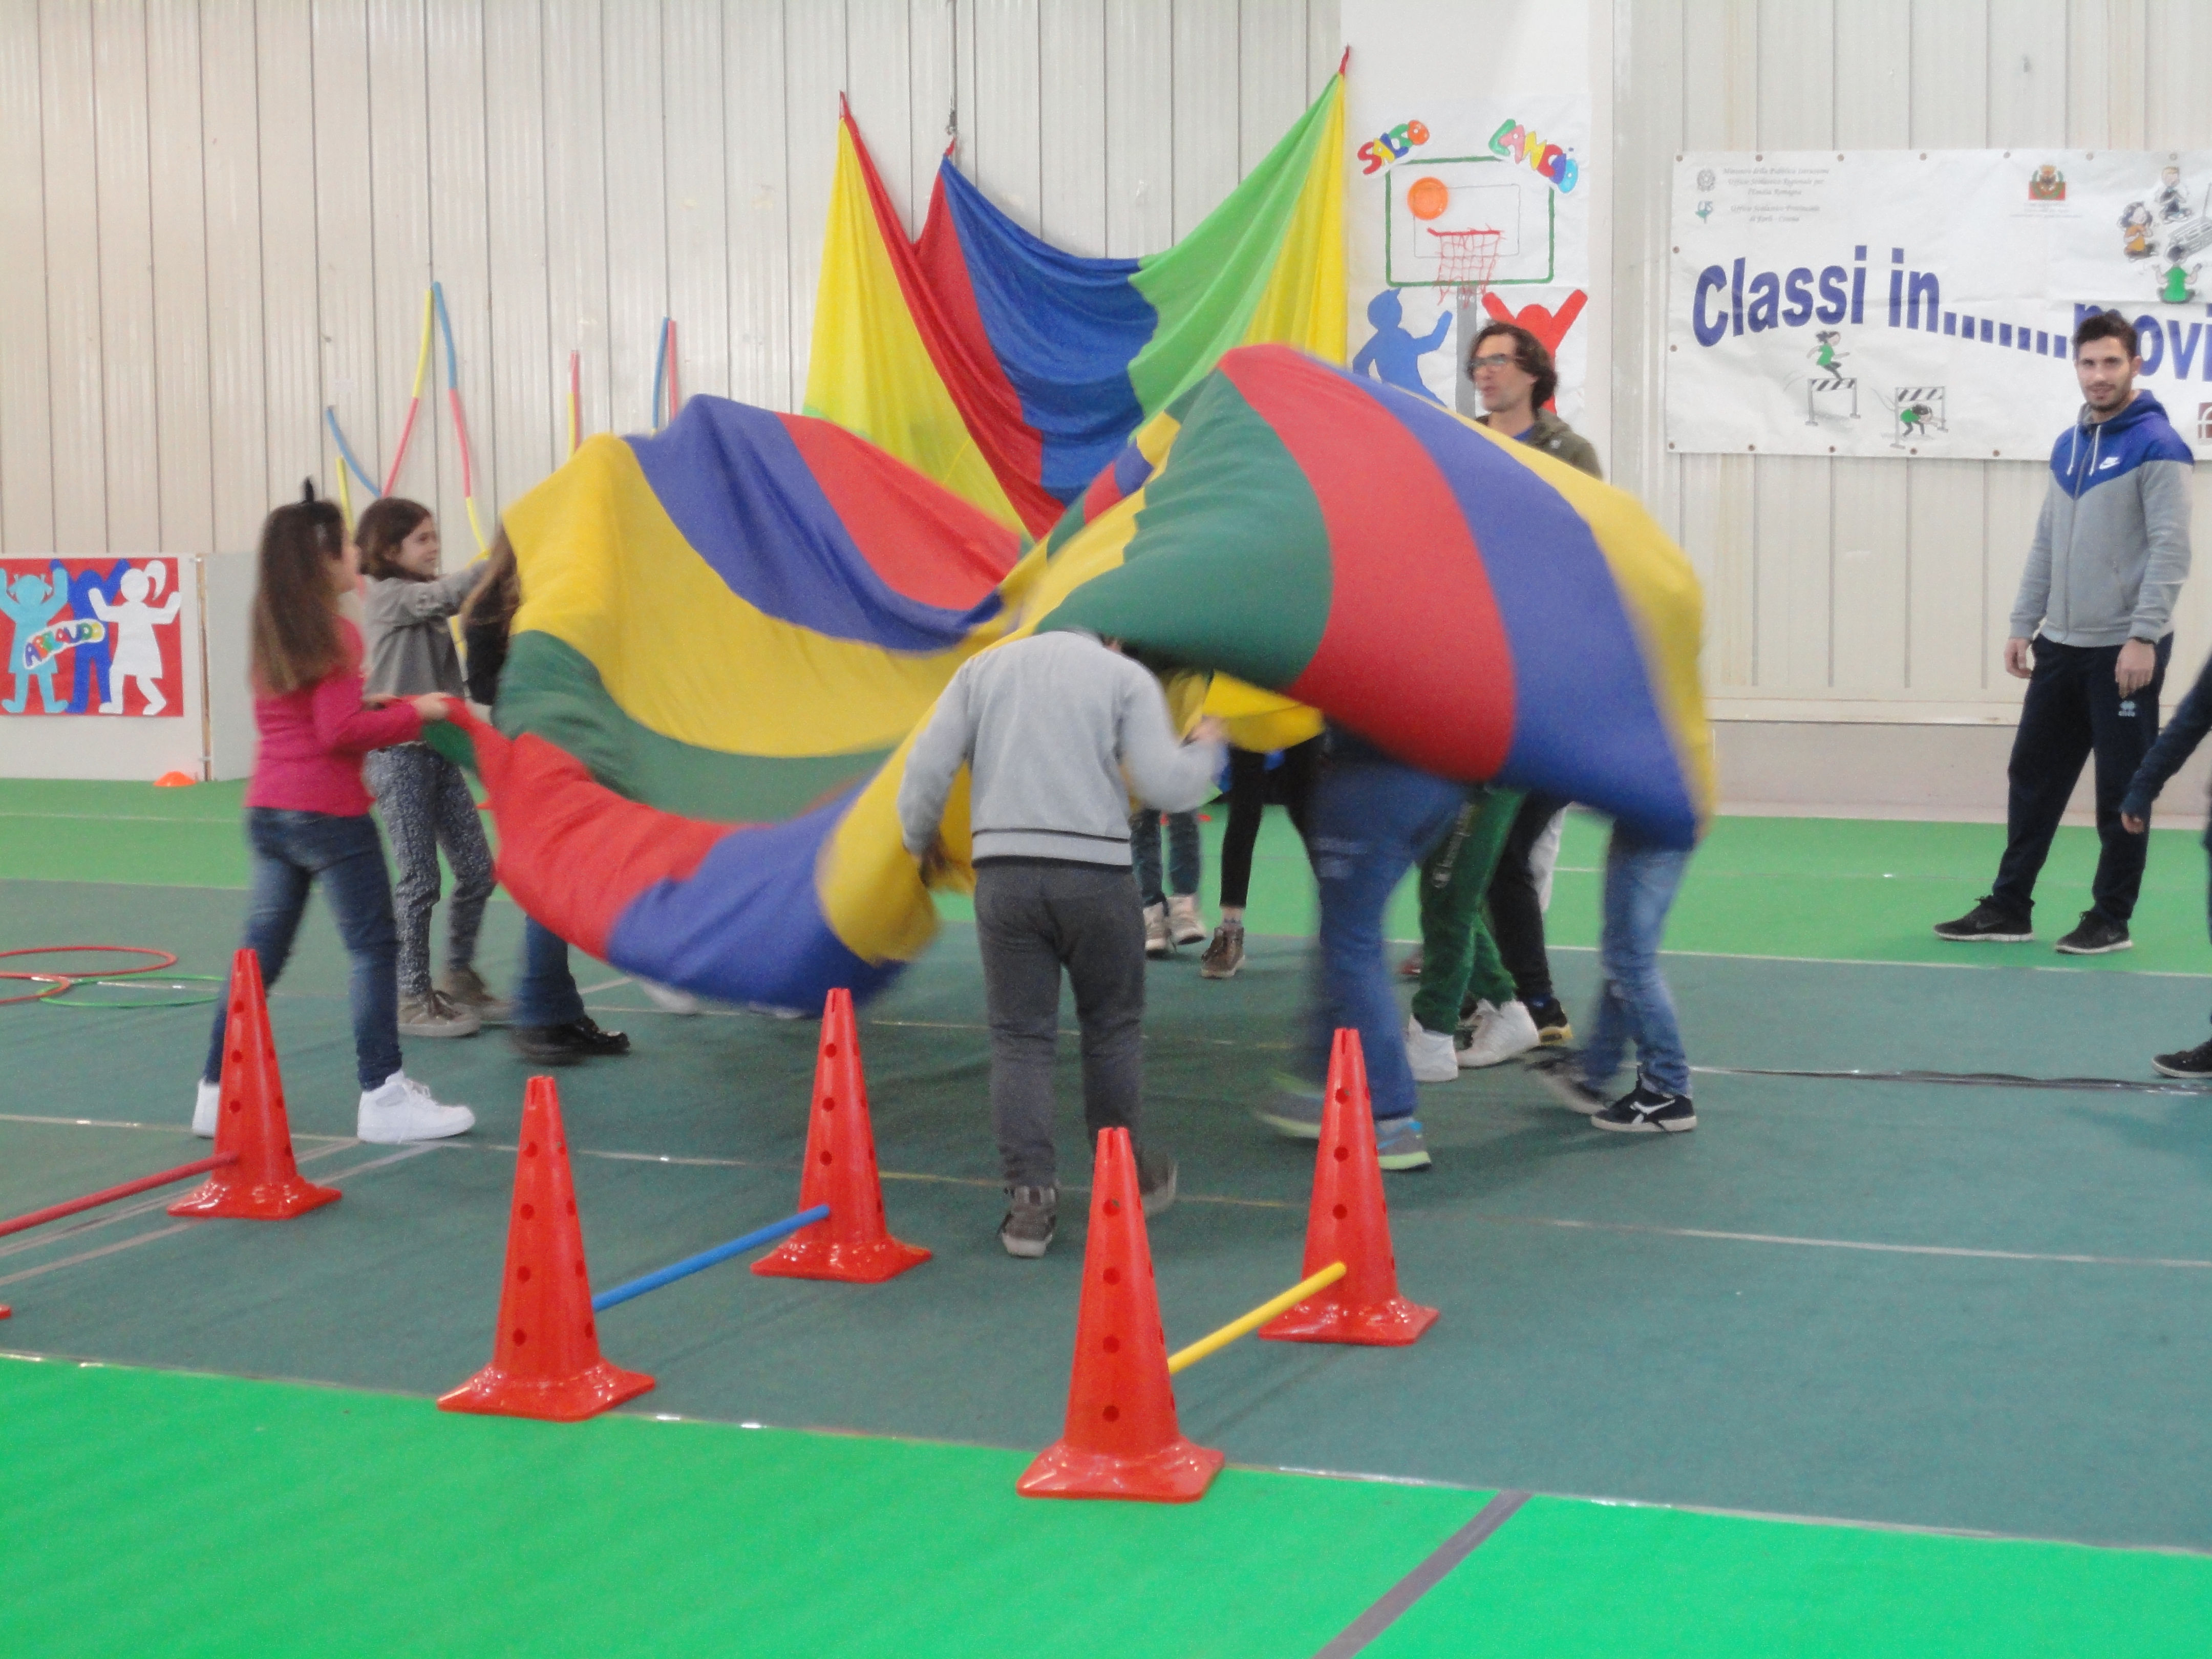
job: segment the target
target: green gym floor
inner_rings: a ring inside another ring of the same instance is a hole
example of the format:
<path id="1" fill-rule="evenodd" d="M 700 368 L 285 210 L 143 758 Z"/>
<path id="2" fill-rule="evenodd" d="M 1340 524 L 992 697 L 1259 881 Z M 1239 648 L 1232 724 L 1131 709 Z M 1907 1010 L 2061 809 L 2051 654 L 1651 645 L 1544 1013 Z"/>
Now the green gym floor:
<path id="1" fill-rule="evenodd" d="M 0 1242 L 0 1492 L 6 1494 L 0 1652 L 13 1655 L 1349 1656 L 2202 1654 L 2212 1612 L 2212 1099 L 2154 1078 L 2148 1055 L 2198 1040 L 2212 1006 L 2203 854 L 2186 830 L 2157 833 L 2131 954 L 2082 962 L 2035 946 L 1943 947 L 1927 929 L 1983 892 L 2002 836 L 1993 826 L 1733 818 L 1716 825 L 1675 908 L 1667 965 L 1698 1075 L 1698 1131 L 1666 1142 L 1597 1134 L 1509 1068 L 1422 1091 L 1434 1170 L 1388 1181 L 1402 1285 L 1443 1317 L 1410 1350 L 1341 1350 L 1243 1341 L 1177 1379 L 1183 1431 L 1232 1466 L 1189 1507 L 1023 1501 L 1013 1480 L 1060 1426 L 1082 1253 L 1081 1202 L 1042 1263 L 1002 1255 L 973 933 L 953 916 L 931 953 L 860 1018 L 891 1223 L 936 1260 L 873 1289 L 758 1279 L 732 1263 L 605 1314 L 604 1346 L 659 1385 L 622 1412 L 573 1427 L 450 1415 L 428 1403 L 488 1358 L 525 1068 L 499 1037 L 409 1044 L 409 1069 L 480 1118 L 462 1141 L 401 1150 L 356 1143 L 342 951 L 319 906 L 271 1001 L 301 1160 L 346 1200 L 286 1225 L 172 1221 L 160 1193 Z M 593 1280 L 609 1286 L 793 1208 L 816 1027 L 734 1013 L 665 1017 L 611 969 L 578 961 L 593 1012 L 636 1048 L 560 1077 Z M 1311 898 L 1288 825 L 1270 822 L 1255 886 L 1253 963 L 1234 982 L 1201 982 L 1192 951 L 1150 970 L 1148 1133 L 1182 1159 L 1183 1200 L 1151 1233 L 1170 1345 L 1193 1340 L 1297 1278 L 1312 1155 L 1252 1121 L 1300 1006 Z M 0 782 L 0 948 L 80 942 L 159 945 L 187 972 L 222 973 L 240 924 L 240 788 Z M 206 1009 L 76 1010 L 0 1007 L 0 1216 L 202 1155 L 185 1129 Z M 1571 822 L 1551 919 L 1562 992 L 1579 1018 L 1591 994 L 1601 829 Z M 2046 942 L 2084 905 L 2093 837 L 2064 830 L 2045 879 Z M 1072 1042 L 1060 1076 L 1066 1184 L 1085 1184 Z M 504 900 L 492 906 L 482 962 L 503 983 L 520 931 Z"/>

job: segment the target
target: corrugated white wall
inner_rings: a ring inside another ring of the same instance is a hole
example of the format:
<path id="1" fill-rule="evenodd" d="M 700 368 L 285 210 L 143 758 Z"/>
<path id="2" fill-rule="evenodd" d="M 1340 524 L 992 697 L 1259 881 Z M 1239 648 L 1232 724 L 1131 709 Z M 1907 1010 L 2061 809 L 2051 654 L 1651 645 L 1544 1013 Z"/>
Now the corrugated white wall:
<path id="1" fill-rule="evenodd" d="M 1662 416 L 1669 170 L 1676 153 L 1689 149 L 2110 147 L 2166 149 L 2212 145 L 2212 6 L 2204 0 L 1615 0 L 1614 450 L 1617 481 L 1641 494 L 1677 535 L 1706 580 L 1709 607 L 1707 675 L 1718 711 L 1741 718 L 2007 719 L 2020 688 L 2002 673 L 2002 640 L 2044 486 L 2044 469 L 2028 463 L 1668 454 Z M 2173 674 L 2188 675 L 2212 635 L 2212 487 L 2197 492 L 2197 573 L 2184 594 Z"/>
<path id="2" fill-rule="evenodd" d="M 586 430 L 640 430 L 648 421 L 659 321 L 677 319 L 683 388 L 794 409 L 802 393 L 841 89 L 915 229 L 957 97 L 963 166 L 1024 224 L 1075 252 L 1133 256 L 1161 249 L 1194 226 L 1261 156 L 1325 82 L 1340 54 L 1336 0 L 7 0 L 0 5 L 0 552 L 201 551 L 248 547 L 262 514 L 309 474 L 334 489 L 337 460 L 320 420 L 330 403 L 370 469 L 389 460 L 407 407 L 426 284 L 441 279 L 453 320 L 484 522 L 552 468 L 564 447 L 567 356 L 581 351 Z M 468 540 L 441 365 L 398 488 L 436 506 L 455 552 Z"/>

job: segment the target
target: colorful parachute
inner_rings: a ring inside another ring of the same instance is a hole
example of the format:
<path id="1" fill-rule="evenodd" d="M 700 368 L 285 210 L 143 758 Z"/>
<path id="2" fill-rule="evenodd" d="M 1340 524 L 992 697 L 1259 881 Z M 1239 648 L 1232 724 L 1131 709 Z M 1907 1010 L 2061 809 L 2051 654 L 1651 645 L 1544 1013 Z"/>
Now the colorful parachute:
<path id="1" fill-rule="evenodd" d="M 1674 845 L 1693 839 L 1712 799 L 1711 746 L 1697 681 L 1700 596 L 1686 560 L 1632 498 L 1441 409 L 1279 346 L 1245 348 L 1145 426 L 1030 552 L 981 513 L 829 424 L 699 397 L 657 438 L 595 441 L 507 515 L 525 590 L 495 732 L 473 728 L 501 834 L 501 874 L 532 915 L 623 969 L 721 999 L 814 1007 L 832 985 L 872 991 L 927 945 L 936 920 L 893 811 L 906 740 L 966 655 L 1041 625 L 1085 625 L 1311 704 L 1416 764 L 1468 780 L 1498 777 L 1595 805 Z M 964 789 L 948 811 L 944 839 L 958 859 L 967 848 Z"/>
<path id="2" fill-rule="evenodd" d="M 1159 412 L 1210 371 L 1223 352 L 1244 343 L 1281 342 L 1341 362 L 1345 338 L 1345 274 L 1341 225 L 1343 82 L 1341 68 L 1322 94 L 1219 207 L 1173 248 L 1140 259 L 1085 258 L 1051 246 L 1007 218 L 947 158 L 940 163 L 921 234 L 910 243 L 849 112 L 842 115 L 804 409 L 860 434 L 1001 520 L 1043 534 L 1146 418 Z"/>

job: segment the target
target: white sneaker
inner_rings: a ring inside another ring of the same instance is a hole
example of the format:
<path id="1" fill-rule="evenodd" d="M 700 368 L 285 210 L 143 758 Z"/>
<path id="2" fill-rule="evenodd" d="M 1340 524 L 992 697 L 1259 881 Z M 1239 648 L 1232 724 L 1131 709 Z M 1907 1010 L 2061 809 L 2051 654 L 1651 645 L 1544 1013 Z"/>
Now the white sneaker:
<path id="1" fill-rule="evenodd" d="M 1177 945 L 1201 943 L 1209 939 L 1209 930 L 1200 910 L 1196 895 L 1174 895 L 1168 899 L 1168 920 L 1172 939 Z"/>
<path id="2" fill-rule="evenodd" d="M 191 1132 L 196 1137 L 211 1139 L 216 1135 L 221 1091 L 220 1084 L 202 1079 L 198 1083 L 195 1106 L 191 1121 Z"/>
<path id="3" fill-rule="evenodd" d="M 1499 1007 L 1486 1005 L 1476 1018 L 1469 1046 L 1457 1054 L 1457 1066 L 1465 1068 L 1480 1068 L 1497 1066 L 1539 1047 L 1540 1035 L 1527 1005 L 1516 999 Z"/>
<path id="4" fill-rule="evenodd" d="M 1405 1032 L 1406 1052 L 1413 1076 L 1417 1083 L 1437 1083 L 1455 1080 L 1460 1073 L 1450 1033 L 1431 1031 L 1422 1026 L 1416 1019 L 1409 1016 Z"/>
<path id="5" fill-rule="evenodd" d="M 356 1135 L 362 1142 L 393 1144 L 441 1139 L 465 1133 L 472 1127 L 476 1119 L 469 1108 L 438 1103 L 425 1087 L 400 1071 L 393 1073 L 377 1090 L 362 1092 L 360 1097 Z"/>
<path id="6" fill-rule="evenodd" d="M 690 993 L 633 975 L 634 981 L 662 1012 L 678 1016 L 696 1016 L 702 1012 L 699 1000 Z"/>
<path id="7" fill-rule="evenodd" d="M 1173 956 L 1175 948 L 1168 924 L 1166 907 L 1163 905 L 1145 906 L 1143 915 L 1145 927 L 1146 954 L 1149 958 L 1162 959 Z"/>

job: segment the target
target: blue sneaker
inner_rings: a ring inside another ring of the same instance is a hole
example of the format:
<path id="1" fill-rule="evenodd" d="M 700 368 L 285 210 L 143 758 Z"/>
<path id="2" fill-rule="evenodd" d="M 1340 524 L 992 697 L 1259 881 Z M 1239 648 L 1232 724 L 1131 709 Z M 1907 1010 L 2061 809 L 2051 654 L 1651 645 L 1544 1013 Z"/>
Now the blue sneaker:
<path id="1" fill-rule="evenodd" d="M 1430 1168 L 1432 1161 L 1426 1149 L 1421 1123 L 1415 1118 L 1410 1115 L 1376 1121 L 1375 1127 L 1379 1167 L 1387 1171 L 1401 1172 Z"/>

